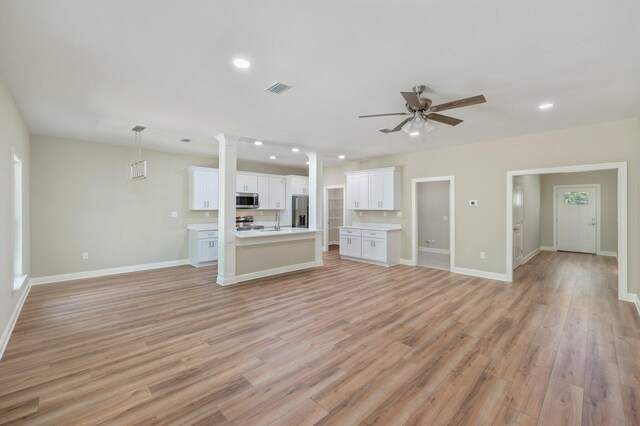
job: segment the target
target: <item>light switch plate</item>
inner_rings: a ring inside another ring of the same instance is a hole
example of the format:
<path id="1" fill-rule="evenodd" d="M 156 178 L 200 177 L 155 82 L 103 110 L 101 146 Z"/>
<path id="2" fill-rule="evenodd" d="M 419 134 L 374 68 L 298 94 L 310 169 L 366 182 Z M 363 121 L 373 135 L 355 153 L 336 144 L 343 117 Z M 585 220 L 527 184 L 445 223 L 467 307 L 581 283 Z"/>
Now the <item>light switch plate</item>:
<path id="1" fill-rule="evenodd" d="M 402 211 L 398 211 L 397 213 L 397 217 L 400 218 L 402 217 Z"/>
<path id="2" fill-rule="evenodd" d="M 480 252 L 480 259 L 484 260 L 485 258 L 486 260 L 486 253 L 484 252 Z"/>
<path id="3" fill-rule="evenodd" d="M 385 210 L 383 213 L 383 217 L 387 217 L 387 213 Z"/>
<path id="4" fill-rule="evenodd" d="M 178 212 L 176 211 L 172 211 L 171 213 L 171 217 L 173 218 L 177 218 L 178 216 Z"/>
<path id="5" fill-rule="evenodd" d="M 82 260 L 88 260 L 89 256 L 88 252 L 82 252 L 82 256 L 81 254 Z"/>
<path id="6" fill-rule="evenodd" d="M 206 211 L 208 212 L 205 212 L 205 217 L 209 217 L 210 216 L 210 212 Z"/>

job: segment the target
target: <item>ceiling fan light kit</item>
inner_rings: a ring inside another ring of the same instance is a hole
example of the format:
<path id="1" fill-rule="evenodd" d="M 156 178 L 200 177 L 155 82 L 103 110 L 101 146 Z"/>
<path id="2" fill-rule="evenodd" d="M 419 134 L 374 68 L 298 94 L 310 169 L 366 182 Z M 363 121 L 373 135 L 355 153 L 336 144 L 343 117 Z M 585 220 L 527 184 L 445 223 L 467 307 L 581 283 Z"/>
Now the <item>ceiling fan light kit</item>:
<path id="1" fill-rule="evenodd" d="M 405 106 L 408 112 L 379 114 L 359 116 L 359 118 L 367 118 L 385 116 L 392 116 L 399 115 L 410 116 L 392 129 L 383 128 L 377 130 L 383 133 L 389 133 L 396 132 L 401 130 L 412 136 L 417 136 L 422 132 L 430 132 L 436 127 L 429 121 L 434 121 L 453 126 L 460 124 L 462 120 L 440 114 L 436 112 L 478 104 L 486 102 L 486 98 L 482 95 L 462 99 L 438 105 L 433 106 L 431 100 L 420 96 L 426 90 L 426 86 L 422 85 L 415 85 L 412 92 L 400 92 L 406 102 Z"/>

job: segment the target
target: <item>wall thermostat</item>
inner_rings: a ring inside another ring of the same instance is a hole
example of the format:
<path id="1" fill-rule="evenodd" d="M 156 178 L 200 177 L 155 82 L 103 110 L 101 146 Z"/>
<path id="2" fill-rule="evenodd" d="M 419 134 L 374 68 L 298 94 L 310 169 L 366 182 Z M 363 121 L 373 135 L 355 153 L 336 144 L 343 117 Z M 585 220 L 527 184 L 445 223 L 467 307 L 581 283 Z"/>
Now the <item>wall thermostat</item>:
<path id="1" fill-rule="evenodd" d="M 469 200 L 469 206 L 474 207 L 478 206 L 478 200 Z"/>

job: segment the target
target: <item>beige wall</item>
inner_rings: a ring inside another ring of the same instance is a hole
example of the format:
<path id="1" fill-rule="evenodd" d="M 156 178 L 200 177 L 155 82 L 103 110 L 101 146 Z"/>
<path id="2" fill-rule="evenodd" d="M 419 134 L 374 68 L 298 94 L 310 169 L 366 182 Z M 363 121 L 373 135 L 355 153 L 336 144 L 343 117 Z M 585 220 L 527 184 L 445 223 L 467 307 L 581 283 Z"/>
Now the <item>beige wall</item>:
<path id="1" fill-rule="evenodd" d="M 541 180 L 539 175 L 525 175 L 513 177 L 518 181 L 523 190 L 523 224 L 522 228 L 523 236 L 523 253 L 525 258 L 533 253 L 540 248 L 541 205 Z"/>
<path id="2" fill-rule="evenodd" d="M 601 215 L 600 219 L 601 239 L 600 249 L 604 251 L 617 252 L 617 171 L 611 170 L 590 172 L 574 173 L 546 174 L 541 176 L 541 227 L 540 234 L 542 246 L 553 247 L 553 199 L 554 195 L 553 190 L 554 185 L 568 185 L 601 184 Z"/>
<path id="3" fill-rule="evenodd" d="M 23 273 L 30 276 L 30 248 L 29 244 L 30 226 L 29 212 L 30 198 L 29 172 L 30 166 L 29 135 L 27 129 L 15 104 L 3 81 L 0 81 L 0 229 L 0 336 L 5 330 L 18 301 L 26 288 L 25 284 L 20 291 L 13 291 L 13 191 L 13 151 L 19 156 L 23 164 Z"/>
<path id="4" fill-rule="evenodd" d="M 130 182 L 127 177 L 128 165 L 133 158 L 133 149 L 112 145 L 34 136 L 32 143 L 32 191 L 33 195 L 32 214 L 32 254 L 33 276 L 38 277 L 184 259 L 188 257 L 187 223 L 217 223 L 217 212 L 211 212 L 209 218 L 202 212 L 188 211 L 188 182 L 186 168 L 191 165 L 217 167 L 218 159 L 174 154 L 148 150 L 144 150 L 144 158 L 148 161 L 149 177 L 142 181 Z M 302 174 L 302 170 L 239 161 L 237 169 L 278 174 Z M 89 252 L 89 260 L 81 260 L 81 252 Z M 170 217 L 172 211 L 178 211 L 178 218 Z"/>
<path id="5" fill-rule="evenodd" d="M 403 202 L 402 218 L 397 218 L 394 212 L 385 218 L 381 212 L 365 212 L 361 217 L 351 212 L 349 220 L 401 223 L 403 227 L 401 247 L 403 259 L 411 258 L 411 178 L 454 175 L 456 179 L 456 259 L 456 266 L 504 274 L 506 269 L 506 172 L 511 170 L 623 161 L 628 163 L 628 214 L 629 290 L 637 294 L 638 231 L 638 147 L 639 139 L 637 118 L 511 138 L 405 155 L 380 157 L 360 162 L 351 162 L 324 169 L 324 185 L 346 184 L 344 171 L 391 166 L 403 166 Z M 479 199 L 479 207 L 468 207 L 469 199 Z M 478 258 L 481 250 L 487 253 L 485 261 Z"/>
<path id="6" fill-rule="evenodd" d="M 418 208 L 418 246 L 449 250 L 450 246 L 449 231 L 450 227 L 449 216 L 449 187 L 450 185 L 448 181 L 442 181 L 440 182 L 425 182 L 417 184 Z M 435 240 L 435 244 L 427 245 L 426 240 Z M 443 220 L 445 215 L 448 220 Z"/>

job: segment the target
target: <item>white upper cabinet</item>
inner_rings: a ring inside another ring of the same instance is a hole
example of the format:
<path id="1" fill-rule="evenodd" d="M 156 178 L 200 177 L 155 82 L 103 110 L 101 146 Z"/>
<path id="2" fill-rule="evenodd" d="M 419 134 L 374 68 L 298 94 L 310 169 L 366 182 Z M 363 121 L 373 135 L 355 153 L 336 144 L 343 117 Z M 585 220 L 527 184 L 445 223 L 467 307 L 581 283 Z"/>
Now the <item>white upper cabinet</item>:
<path id="1" fill-rule="evenodd" d="M 237 173 L 236 178 L 236 192 L 241 193 L 258 193 L 258 178 L 256 175 Z"/>
<path id="2" fill-rule="evenodd" d="M 285 209 L 285 179 L 282 177 L 268 177 L 268 208 L 271 210 L 280 210 Z M 263 202 L 260 199 L 261 207 Z"/>
<path id="3" fill-rule="evenodd" d="M 275 176 L 257 175 L 257 191 L 259 198 L 259 203 L 260 205 L 259 210 L 280 210 L 285 209 L 285 177 Z"/>
<path id="4" fill-rule="evenodd" d="M 347 174 L 347 209 L 356 210 L 365 210 L 369 208 L 369 176 L 365 173 L 360 173 L 356 174 Z"/>
<path id="5" fill-rule="evenodd" d="M 266 210 L 270 209 L 269 202 L 270 197 L 269 184 L 269 178 L 265 176 L 257 176 L 257 189 L 259 205 L 259 210 Z"/>
<path id="6" fill-rule="evenodd" d="M 398 166 L 389 168 L 351 172 L 346 173 L 347 177 L 347 208 L 353 210 L 401 210 L 401 174 Z"/>
<path id="7" fill-rule="evenodd" d="M 217 169 L 198 167 L 188 167 L 189 183 L 189 210 L 218 210 L 219 206 L 218 197 L 219 192 L 218 187 L 219 175 Z"/>
<path id="8" fill-rule="evenodd" d="M 295 177 L 291 179 L 292 185 L 292 195 L 308 195 L 308 185 L 309 187 L 308 181 L 309 183 L 308 178 L 300 177 Z"/>

